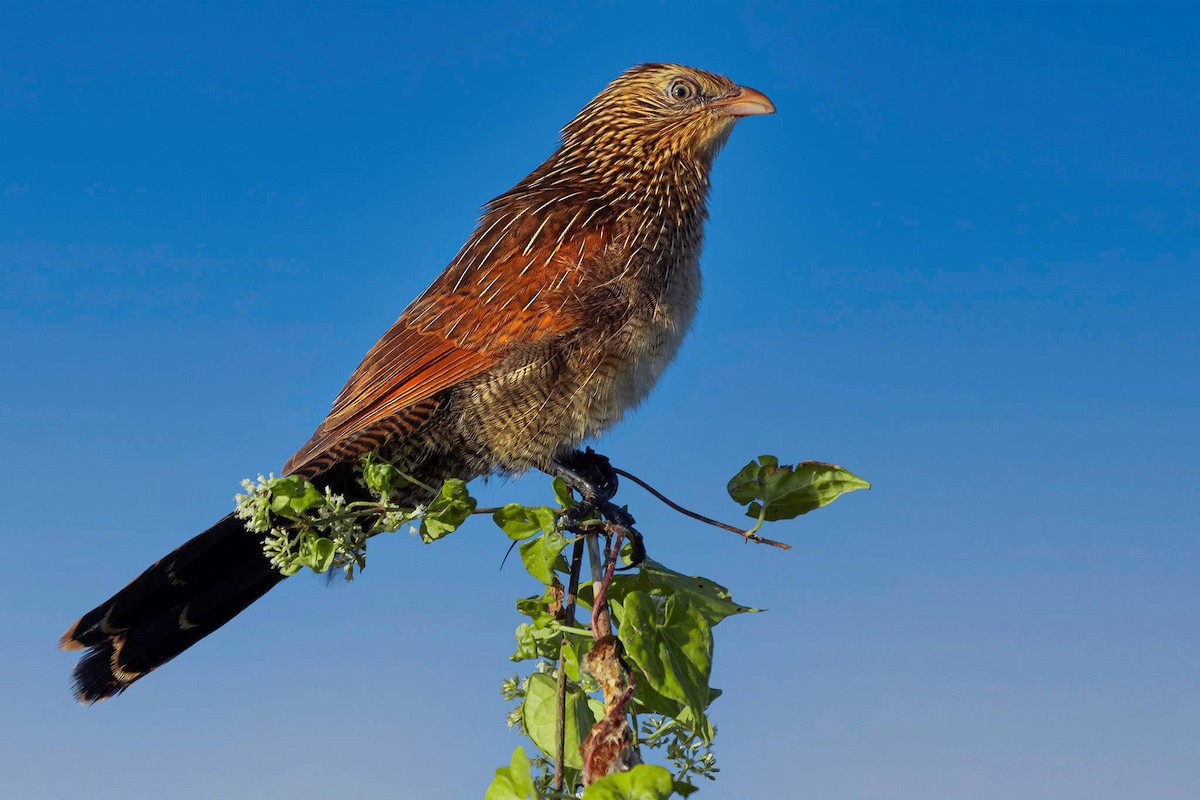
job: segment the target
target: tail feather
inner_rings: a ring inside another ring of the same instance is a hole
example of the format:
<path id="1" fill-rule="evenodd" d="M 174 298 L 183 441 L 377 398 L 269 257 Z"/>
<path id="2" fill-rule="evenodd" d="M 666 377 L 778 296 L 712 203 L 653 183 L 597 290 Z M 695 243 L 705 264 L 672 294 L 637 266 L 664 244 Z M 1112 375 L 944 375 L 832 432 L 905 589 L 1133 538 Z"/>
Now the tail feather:
<path id="1" fill-rule="evenodd" d="M 73 675 L 75 694 L 80 703 L 90 704 L 122 692 L 135 681 L 176 656 L 236 616 L 284 578 L 263 554 L 259 539 L 246 531 L 242 521 L 230 515 L 154 564 L 114 596 L 82 617 L 63 635 L 59 645 L 66 650 L 88 649 L 76 666 Z"/>

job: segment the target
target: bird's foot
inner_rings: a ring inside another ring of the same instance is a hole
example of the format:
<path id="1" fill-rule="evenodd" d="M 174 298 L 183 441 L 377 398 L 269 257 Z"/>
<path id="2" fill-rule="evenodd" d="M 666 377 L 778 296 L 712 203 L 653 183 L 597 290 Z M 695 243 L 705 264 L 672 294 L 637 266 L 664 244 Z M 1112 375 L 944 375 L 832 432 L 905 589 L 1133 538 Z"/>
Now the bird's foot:
<path id="1" fill-rule="evenodd" d="M 616 494 L 619 482 L 608 458 L 596 452 L 590 447 L 583 451 L 574 451 L 555 458 L 552 463 L 552 474 L 563 479 L 569 488 L 577 492 L 585 503 L 607 502 Z"/>
<path id="2" fill-rule="evenodd" d="M 581 502 L 567 510 L 564 522 L 568 528 L 596 513 L 624 529 L 630 544 L 630 564 L 626 569 L 640 565 L 646 558 L 643 536 L 634 528 L 635 520 L 627 510 L 611 502 L 619 486 L 618 478 L 608 458 L 596 452 L 590 447 L 583 451 L 575 451 L 554 459 L 551 474 L 564 480 L 568 487 L 580 495 Z"/>

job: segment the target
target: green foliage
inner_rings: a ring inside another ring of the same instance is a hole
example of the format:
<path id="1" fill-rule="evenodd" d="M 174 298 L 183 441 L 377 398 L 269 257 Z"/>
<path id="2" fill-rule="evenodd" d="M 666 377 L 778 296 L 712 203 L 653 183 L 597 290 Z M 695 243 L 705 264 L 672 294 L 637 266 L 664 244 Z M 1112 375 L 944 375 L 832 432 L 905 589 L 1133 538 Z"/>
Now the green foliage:
<path id="1" fill-rule="evenodd" d="M 868 482 L 835 465 L 812 461 L 798 464 L 780 466 L 777 457 L 764 455 L 746 465 L 728 482 L 727 490 L 736 503 L 748 506 L 747 515 L 759 521 L 750 531 L 756 531 L 763 521 L 774 521 L 792 519 L 828 504 L 845 492 L 871 488 Z"/>
<path id="2" fill-rule="evenodd" d="M 348 579 L 365 565 L 365 542 L 368 535 L 350 518 L 352 514 L 344 499 L 327 489 L 323 495 L 309 482 L 296 476 L 276 478 L 272 475 L 268 478 L 259 476 L 257 483 L 244 481 L 245 494 L 238 494 L 236 515 L 245 520 L 249 530 L 263 535 L 264 552 L 283 575 L 291 575 L 306 567 L 320 573 L 341 568 Z"/>
<path id="3" fill-rule="evenodd" d="M 518 644 L 516 652 L 509 658 L 514 661 L 519 661 L 540 658 L 552 658 L 556 656 L 559 647 L 560 633 L 552 627 L 539 627 L 523 622 L 516 630 L 515 634 Z"/>
<path id="4" fill-rule="evenodd" d="M 711 627 L 732 614 L 762 611 L 732 602 L 730 590 L 716 582 L 705 578 L 680 574 L 648 558 L 640 566 L 636 574 L 616 574 L 609 590 L 610 598 L 620 600 L 628 593 L 637 591 L 661 598 L 682 596 L 700 613 Z"/>
<path id="5" fill-rule="evenodd" d="M 300 535 L 297 559 L 297 563 L 309 568 L 318 573 L 326 573 L 332 565 L 336 551 L 333 541 L 325 537 L 320 537 L 310 531 L 305 531 Z"/>
<path id="6" fill-rule="evenodd" d="M 649 686 L 661 695 L 682 705 L 700 727 L 706 728 L 705 710 L 710 700 L 709 679 L 712 661 L 713 645 L 711 626 L 700 612 L 692 607 L 684 595 L 658 598 L 643 592 L 631 592 L 624 599 L 620 624 L 627 655 L 631 658 L 645 677 Z"/>
<path id="7" fill-rule="evenodd" d="M 379 533 L 394 532 L 411 523 L 420 522 L 415 530 L 425 542 L 432 542 L 456 530 L 475 511 L 476 503 L 461 479 L 447 479 L 437 491 L 418 483 L 394 465 L 371 453 L 360 461 L 360 475 L 371 499 L 350 502 L 327 488 L 323 494 L 310 482 L 298 476 L 258 478 L 257 482 L 243 481 L 245 493 L 237 495 L 236 515 L 245 520 L 249 531 L 263 534 L 264 552 L 283 575 L 291 575 L 306 567 L 320 574 L 340 569 L 348 580 L 365 567 L 366 540 Z M 410 507 L 392 505 L 398 491 L 415 486 L 431 495 L 429 504 Z"/>
<path id="8" fill-rule="evenodd" d="M 609 589 L 614 613 L 626 634 L 631 624 L 637 624 L 648 630 L 651 635 L 624 637 L 628 655 L 647 677 L 637 683 L 634 699 L 643 711 L 678 719 L 684 732 L 697 734 L 703 742 L 711 742 L 715 732 L 703 711 L 721 692 L 707 684 L 707 673 L 712 657 L 712 627 L 731 615 L 756 612 L 761 610 L 733 602 L 729 589 L 707 578 L 681 574 L 647 558 L 636 573 L 616 575 Z M 672 600 L 671 621 L 666 628 L 659 627 L 658 615 L 666 615 L 667 600 Z M 629 621 L 628 597 L 636 594 L 635 621 Z M 697 669 L 703 672 L 703 694 L 696 676 Z M 674 603 L 682 601 L 685 610 L 676 610 Z M 675 667 L 672 659 L 684 659 Z M 646 601 L 653 598 L 653 607 Z"/>
<path id="9" fill-rule="evenodd" d="M 493 520 L 497 526 L 501 528 L 507 536 L 515 541 L 521 541 L 542 532 L 549 533 L 557 530 L 557 515 L 553 509 L 543 506 L 533 507 L 510 503 L 493 513 Z"/>
<path id="10" fill-rule="evenodd" d="M 397 465 L 383 458 L 373 451 L 362 458 L 359 465 L 364 483 L 375 497 L 390 499 L 396 491 L 410 484 Z"/>
<path id="11" fill-rule="evenodd" d="M 565 481 L 560 477 L 555 477 L 552 481 L 552 489 L 555 497 L 555 501 L 564 509 L 574 507 L 577 503 Z"/>
<path id="12" fill-rule="evenodd" d="M 319 505 L 323 499 L 321 493 L 309 481 L 297 476 L 289 476 L 273 480 L 269 505 L 272 513 L 288 519 L 299 521 L 304 519 L 304 513 Z"/>
<path id="13" fill-rule="evenodd" d="M 561 604 L 563 589 L 562 585 L 556 581 L 548 585 L 541 596 L 518 599 L 515 606 L 520 613 L 529 617 L 531 622 L 520 624 L 515 631 L 519 649 L 509 658 L 514 661 L 543 658 L 554 659 L 557 655 L 565 628 L 551 611 L 551 604 Z M 574 680 L 578 680 L 578 648 L 586 648 L 586 643 L 581 635 L 583 631 L 578 631 L 567 640 L 571 651 L 568 655 L 568 673 Z"/>
<path id="14" fill-rule="evenodd" d="M 676 781 L 675 790 L 684 797 L 699 790 L 694 784 L 688 783 L 688 779 L 694 776 L 714 780 L 719 769 L 716 765 L 716 760 L 711 748 L 711 737 L 706 739 L 679 719 L 656 715 L 652 715 L 642 719 L 639 741 L 644 748 L 661 750 L 672 766 Z"/>
<path id="15" fill-rule="evenodd" d="M 535 789 L 531 773 L 531 765 L 522 748 L 516 747 L 509 766 L 497 769 L 494 778 L 485 795 L 485 800 L 539 800 L 541 796 Z"/>
<path id="16" fill-rule="evenodd" d="M 665 800 L 673 795 L 674 783 L 670 772 L 661 766 L 644 764 L 633 767 L 630 771 L 606 776 L 587 787 L 582 796 L 583 800 Z"/>
<path id="17" fill-rule="evenodd" d="M 445 481 L 434 499 L 429 505 L 422 519 L 419 531 L 423 541 L 429 543 L 441 538 L 456 530 L 473 514 L 477 506 L 477 502 L 468 492 L 464 481 L 457 479 L 450 479 Z"/>
<path id="18" fill-rule="evenodd" d="M 582 793 L 583 800 L 660 800 L 676 795 L 685 797 L 697 791 L 694 778 L 714 779 L 718 770 L 711 745 L 716 732 L 707 716 L 709 706 L 722 693 L 709 685 L 714 646 L 712 627 L 731 616 L 760 610 L 736 603 L 727 588 L 707 578 L 686 575 L 646 558 L 635 572 L 616 574 L 606 592 L 635 687 L 631 709 L 642 716 L 635 743 L 640 749 L 656 751 L 673 769 L 646 764 L 596 780 Z M 562 528 L 566 510 L 578 504 L 565 483 L 556 477 L 552 484 L 554 506 L 506 505 L 492 513 L 492 520 L 517 547 L 526 572 L 543 586 L 541 594 L 518 599 L 516 609 L 528 619 L 516 628 L 517 648 L 511 659 L 532 664 L 530 674 L 505 679 L 501 692 L 515 706 L 508 723 L 529 737 L 536 750 L 532 759 L 518 746 L 509 766 L 497 770 L 485 800 L 554 800 L 579 797 L 574 789 L 583 768 L 580 745 L 605 712 L 599 685 L 582 666 L 593 643 L 592 632 L 564 612 L 564 577 L 570 572 L 562 551 L 576 539 Z M 451 534 L 477 511 L 477 503 L 462 480 L 451 479 L 436 488 L 417 481 L 401 466 L 372 453 L 360 460 L 359 471 L 366 498 L 349 501 L 298 476 L 258 478 L 257 482 L 244 481 L 235 512 L 263 542 L 264 552 L 284 576 L 307 568 L 320 574 L 341 570 L 348 580 L 365 567 L 368 539 L 407 527 L 427 544 Z M 729 495 L 757 520 L 751 534 L 767 521 L 790 519 L 831 502 L 841 494 L 870 486 L 841 467 L 813 462 L 780 466 L 777 458 L 764 455 L 741 470 L 728 484 Z M 556 746 L 558 669 L 565 678 L 564 763 L 568 794 L 549 792 Z M 588 532 L 604 520 L 598 510 L 574 517 L 571 530 Z M 590 606 L 593 586 L 586 580 L 579 586 L 579 603 Z M 428 501 L 409 505 L 416 496 Z"/>
<path id="19" fill-rule="evenodd" d="M 553 758 L 556 749 L 555 740 L 557 713 L 557 680 L 547 673 L 534 673 L 528 680 L 521 710 L 524 731 L 542 752 Z M 589 697 L 581 687 L 575 684 L 569 684 L 566 696 L 564 734 L 564 764 L 571 769 L 583 769 L 579 747 L 599 718 L 589 703 Z"/>
<path id="20" fill-rule="evenodd" d="M 548 586 L 556 582 L 555 571 L 566 572 L 569 568 L 561 554 L 562 549 L 573 540 L 555 530 L 532 539 L 521 542 L 518 548 L 522 562 L 529 574 Z"/>
<path id="21" fill-rule="evenodd" d="M 660 766 L 643 764 L 633 767 L 630 771 L 607 776 L 596 781 L 583 792 L 581 800 L 667 800 L 673 796 L 679 784 L 673 780 L 669 771 Z M 494 778 L 485 795 L 485 800 L 543 800 L 547 795 L 537 789 L 531 773 L 532 766 L 522 747 L 516 747 L 509 766 L 496 769 Z M 686 789 L 680 796 L 686 796 L 696 789 L 686 784 L 681 784 Z"/>

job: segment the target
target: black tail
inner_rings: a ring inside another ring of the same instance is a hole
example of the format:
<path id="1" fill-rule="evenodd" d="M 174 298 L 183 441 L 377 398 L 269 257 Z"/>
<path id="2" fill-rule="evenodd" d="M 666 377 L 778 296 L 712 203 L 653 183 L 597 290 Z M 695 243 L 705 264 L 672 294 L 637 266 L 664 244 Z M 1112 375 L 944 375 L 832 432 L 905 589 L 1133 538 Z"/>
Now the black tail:
<path id="1" fill-rule="evenodd" d="M 261 539 L 246 530 L 242 521 L 230 515 L 154 564 L 114 596 L 82 617 L 61 638 L 60 647 L 71 650 L 88 648 L 73 672 L 74 692 L 81 703 L 90 704 L 122 692 L 135 681 L 181 653 L 237 615 L 284 578 L 263 554 Z"/>

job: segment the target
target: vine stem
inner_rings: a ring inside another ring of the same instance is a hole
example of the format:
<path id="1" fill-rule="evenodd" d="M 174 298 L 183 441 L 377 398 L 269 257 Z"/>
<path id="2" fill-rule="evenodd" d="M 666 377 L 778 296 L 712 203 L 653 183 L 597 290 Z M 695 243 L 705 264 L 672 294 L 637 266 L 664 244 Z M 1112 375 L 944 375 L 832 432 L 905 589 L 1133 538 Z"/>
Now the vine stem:
<path id="1" fill-rule="evenodd" d="M 593 581 L 593 585 L 596 589 L 593 594 L 592 619 L 591 627 L 595 641 L 612 634 L 611 619 L 605 598 L 601 591 L 604 587 L 605 571 L 598 540 L 600 534 L 594 533 L 585 536 Z"/>
<path id="2" fill-rule="evenodd" d="M 553 787 L 556 792 L 564 791 L 565 771 L 565 716 L 566 694 L 565 651 L 568 639 L 565 632 L 561 635 L 558 665 L 556 703 L 555 756 Z M 563 623 L 574 626 L 575 620 L 575 613 L 584 544 L 583 538 L 579 538 L 575 542 L 571 560 L 571 566 L 567 594 L 564 600 Z"/>
<path id="3" fill-rule="evenodd" d="M 790 544 L 785 543 L 759 536 L 755 532 L 762 526 L 763 519 L 759 519 L 757 524 L 748 530 L 724 523 L 693 511 L 672 501 L 644 480 L 624 470 L 614 467 L 613 472 L 632 481 L 672 509 L 689 517 L 718 528 L 739 534 L 746 540 L 787 550 L 793 549 Z"/>
<path id="4" fill-rule="evenodd" d="M 593 574 L 594 590 L 592 632 L 594 639 L 598 641 L 602 638 L 612 635 L 611 612 L 608 605 L 607 592 L 613 578 L 626 530 L 623 526 L 610 522 L 606 527 L 612 535 L 606 539 L 607 552 L 603 561 L 598 554 L 598 536 L 589 537 L 589 552 Z"/>

